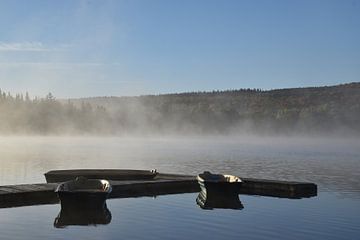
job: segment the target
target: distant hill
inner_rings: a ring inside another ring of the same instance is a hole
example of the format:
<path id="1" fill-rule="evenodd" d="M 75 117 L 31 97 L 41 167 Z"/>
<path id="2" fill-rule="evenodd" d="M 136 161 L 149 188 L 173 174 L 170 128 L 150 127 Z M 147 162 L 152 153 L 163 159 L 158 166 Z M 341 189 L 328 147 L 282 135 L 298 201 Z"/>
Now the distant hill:
<path id="1" fill-rule="evenodd" d="M 0 134 L 103 134 L 110 135 L 133 134 L 254 134 L 314 134 L 347 135 L 360 136 L 360 82 L 327 87 L 298 88 L 265 91 L 250 89 L 245 89 L 225 91 L 199 92 L 131 97 L 99 97 L 79 99 L 58 100 L 50 93 L 44 98 L 31 99 L 28 95 L 17 94 L 13 96 L 0 90 Z"/>
<path id="2" fill-rule="evenodd" d="M 206 92 L 198 92 L 130 97 L 99 97 L 68 100 L 76 106 L 87 103 L 94 107 L 100 106 L 107 110 L 108 117 L 108 126 L 113 133 L 126 133 L 130 132 L 147 133 L 183 133 L 236 134 L 245 133 L 268 134 L 297 134 L 301 133 L 310 134 L 345 134 L 360 135 L 360 83 L 351 83 L 333 86 L 281 89 L 265 91 L 254 89 L 247 89 Z"/>

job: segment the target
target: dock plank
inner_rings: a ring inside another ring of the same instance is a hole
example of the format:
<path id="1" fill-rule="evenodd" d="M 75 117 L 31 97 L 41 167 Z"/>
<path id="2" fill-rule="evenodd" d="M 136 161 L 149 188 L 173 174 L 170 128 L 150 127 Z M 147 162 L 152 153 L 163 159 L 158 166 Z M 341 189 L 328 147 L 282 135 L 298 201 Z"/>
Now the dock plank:
<path id="1" fill-rule="evenodd" d="M 145 180 L 132 180 L 110 181 L 113 189 L 110 198 L 138 197 L 144 196 L 153 196 L 167 194 L 189 193 L 198 192 L 200 189 L 195 176 L 172 174 L 158 174 L 155 179 Z M 28 184 L 0 186 L 0 208 L 15 207 L 42 204 L 51 204 L 60 202 L 57 195 L 54 191 L 58 183 L 39 183 L 37 184 Z M 317 187 L 315 183 L 292 182 L 260 179 L 242 178 L 243 183 L 239 191 L 240 194 L 256 195 L 277 197 L 286 198 L 299 198 L 317 196 Z"/>

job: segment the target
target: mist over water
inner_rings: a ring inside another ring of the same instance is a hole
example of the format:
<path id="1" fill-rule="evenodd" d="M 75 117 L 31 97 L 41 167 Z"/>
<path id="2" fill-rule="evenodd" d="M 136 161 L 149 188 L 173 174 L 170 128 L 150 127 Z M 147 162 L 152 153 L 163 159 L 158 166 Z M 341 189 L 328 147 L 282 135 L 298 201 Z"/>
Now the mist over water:
<path id="1" fill-rule="evenodd" d="M 209 170 L 215 172 L 228 173 L 246 177 L 316 182 L 320 191 L 332 191 L 360 197 L 360 142 L 352 139 L 297 138 L 275 137 L 221 137 L 217 136 L 209 137 L 70 137 L 27 137 L 0 137 L 0 184 L 9 184 L 43 182 L 45 181 L 43 173 L 56 169 L 83 168 L 112 168 L 155 169 L 162 172 L 189 174 L 197 174 L 205 170 Z"/>
<path id="2" fill-rule="evenodd" d="M 85 168 L 156 169 L 160 172 L 196 175 L 204 171 L 232 174 L 238 177 L 313 182 L 318 185 L 318 196 L 307 199 L 293 200 L 243 195 L 239 196 L 245 207 L 240 211 L 227 211 L 222 209 L 206 212 L 195 204 L 196 194 L 182 194 L 149 198 L 112 199 L 107 202 L 112 215 L 111 224 L 99 227 L 71 227 L 61 230 L 53 228 L 54 218 L 59 215 L 60 208 L 59 204 L 0 209 L 0 230 L 6 239 L 62 239 L 66 238 L 103 239 L 131 238 L 142 239 L 220 239 L 225 237 L 229 239 L 281 239 L 286 235 L 286 239 L 354 239 L 359 236 L 360 164 L 359 117 L 358 90 L 352 99 L 335 98 L 341 100 L 328 104 L 327 100 L 314 94 L 315 100 L 308 104 L 302 97 L 279 102 L 277 97 L 269 97 L 267 92 L 255 91 L 255 98 L 243 106 L 247 91 L 241 92 L 241 98 L 218 95 L 186 94 L 180 98 L 175 95 L 109 99 L 102 98 L 87 102 L 82 100 L 62 102 L 56 100 L 50 94 L 44 99 L 33 99 L 1 95 L 0 102 L 0 185 L 45 183 L 44 173 L 50 170 Z M 262 95 L 262 100 L 257 102 L 258 94 Z M 335 91 L 328 100 L 335 94 L 340 94 Z"/>
<path id="3" fill-rule="evenodd" d="M 0 187 L 0 240 L 77 239 L 96 240 L 100 239 L 171 240 L 195 239 L 216 240 L 300 240 L 360 240 L 360 97 L 360 1 L 220 1 L 114 0 L 106 1 L 78 0 L 57 2 L 43 1 L 0 0 Z M 300 199 L 241 194 L 233 196 L 240 199 L 243 210 L 234 210 L 217 206 L 212 210 L 204 210 L 196 200 L 201 193 L 165 194 L 148 197 L 107 199 L 102 221 L 88 209 L 67 211 L 53 194 L 32 191 L 38 188 L 31 183 L 45 183 L 44 172 L 60 169 L 155 169 L 159 172 L 193 175 L 208 171 L 248 178 L 311 182 L 318 185 L 317 195 Z M 66 221 L 70 226 L 59 228 L 59 219 L 66 220 L 66 215 L 74 215 L 78 221 Z M 16 184 L 30 184 L 20 187 Z"/>
<path id="4" fill-rule="evenodd" d="M 0 185 L 35 183 L 45 183 L 44 173 L 51 170 L 85 168 L 156 169 L 160 172 L 196 175 L 204 171 L 230 174 L 250 178 L 313 182 L 318 185 L 318 196 L 310 199 L 293 200 L 248 196 L 240 196 L 246 208 L 240 212 L 216 211 L 204 214 L 195 203 L 196 194 L 186 194 L 170 196 L 160 196 L 161 200 L 148 198 L 134 199 L 111 199 L 108 206 L 113 215 L 111 223 L 101 230 L 74 228 L 66 229 L 65 233 L 54 229 L 52 224 L 59 211 L 59 205 L 44 205 L 0 210 L 0 230 L 8 239 L 21 239 L 24 233 L 32 239 L 39 239 L 39 235 L 60 239 L 67 237 L 91 239 L 96 231 L 98 238 L 116 238 L 120 235 L 148 239 L 149 233 L 153 239 L 191 239 L 205 236 L 208 240 L 227 236 L 230 240 L 243 234 L 246 239 L 280 239 L 284 234 L 291 239 L 301 239 L 310 235 L 317 239 L 351 239 L 358 235 L 358 214 L 360 194 L 360 148 L 358 118 L 357 112 L 344 115 L 349 110 L 344 107 L 343 112 L 337 111 L 340 105 L 320 105 L 295 109 L 265 107 L 259 109 L 255 106 L 249 108 L 252 112 L 246 118 L 246 109 L 237 109 L 239 105 L 227 106 L 228 97 L 221 101 L 217 98 L 196 99 L 191 103 L 183 104 L 183 100 L 189 100 L 188 95 L 179 100 L 152 96 L 126 99 L 112 99 L 108 106 L 105 97 L 92 102 L 59 102 L 49 95 L 44 99 L 33 99 L 1 95 L 0 108 Z M 181 233 L 175 236 L 180 227 Z M 243 103 L 238 98 L 237 103 Z"/>
<path id="5" fill-rule="evenodd" d="M 0 91 L 0 135 L 73 135 L 115 136 L 192 135 L 200 135 L 245 136 L 249 135 L 268 136 L 324 136 L 360 137 L 360 128 L 358 122 L 360 118 L 360 83 L 350 83 L 335 86 L 286 89 L 266 91 L 258 89 L 244 89 L 224 91 L 201 92 L 127 97 L 100 97 L 58 100 L 50 93 L 44 98 L 31 98 L 28 93 L 14 95 Z"/>
<path id="6" fill-rule="evenodd" d="M 312 182 L 318 185 L 318 196 L 308 199 L 294 200 L 247 196 L 239 196 L 245 207 L 241 212 L 218 210 L 205 214 L 195 203 L 196 194 L 165 196 L 153 199 L 146 198 L 134 199 L 111 199 L 108 205 L 113 217 L 111 223 L 103 228 L 71 228 L 61 232 L 52 226 L 54 219 L 59 213 L 59 205 L 44 205 L 0 210 L 0 230 L 8 239 L 22 239 L 25 234 L 31 239 L 48 238 L 92 238 L 117 239 L 119 235 L 129 238 L 149 239 L 193 239 L 201 237 L 208 239 L 219 239 L 225 236 L 230 240 L 243 236 L 247 239 L 279 239 L 284 236 L 290 239 L 301 239 L 312 236 L 316 239 L 352 239 L 359 234 L 358 224 L 360 192 L 360 155 L 358 99 L 360 84 L 350 84 L 344 89 L 331 88 L 329 94 L 310 88 L 313 98 L 304 99 L 303 94 L 293 90 L 287 95 L 282 91 L 267 92 L 246 90 L 217 93 L 133 97 L 129 98 L 102 98 L 73 100 L 64 102 L 57 100 L 50 94 L 43 99 L 31 99 L 27 96 L 0 95 L 0 173 L 0 185 L 45 183 L 44 173 L 51 170 L 85 168 L 156 169 L 160 172 L 196 175 L 204 171 L 232 174 L 238 177 Z M 252 94 L 252 100 L 246 100 L 248 94 Z M 344 96 L 344 92 L 356 92 Z"/>
<path id="7" fill-rule="evenodd" d="M 43 173 L 55 169 L 80 168 L 115 168 L 156 169 L 160 172 L 196 174 L 205 170 L 221 173 L 228 173 L 246 177 L 315 182 L 318 186 L 318 196 L 299 200 L 240 195 L 244 209 L 239 211 L 225 209 L 203 210 L 196 205 L 197 193 L 158 196 L 154 198 L 111 199 L 106 202 L 113 218 L 108 225 L 88 226 L 71 226 L 64 229 L 55 229 L 53 224 L 60 211 L 60 204 L 0 209 L 0 229 L 5 239 L 62 239 L 66 238 L 103 239 L 131 238 L 142 239 L 192 239 L 204 237 L 208 239 L 220 239 L 225 236 L 229 239 L 236 239 L 240 237 L 251 239 L 354 239 L 359 235 L 360 184 L 360 142 L 353 139 L 322 138 L 257 137 L 253 136 L 241 137 L 200 136 L 196 137 L 173 136 L 125 137 L 88 137 L 80 136 L 64 137 L 24 136 L 0 137 L 0 185 L 11 184 L 46 182 Z"/>

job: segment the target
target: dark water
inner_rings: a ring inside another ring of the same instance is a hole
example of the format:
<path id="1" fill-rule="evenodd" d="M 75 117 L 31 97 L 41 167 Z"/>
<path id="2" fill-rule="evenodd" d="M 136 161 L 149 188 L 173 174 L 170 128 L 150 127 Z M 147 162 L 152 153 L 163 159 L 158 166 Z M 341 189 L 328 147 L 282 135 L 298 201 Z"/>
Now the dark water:
<path id="1" fill-rule="evenodd" d="M 221 209 L 209 210 L 203 210 L 196 205 L 195 200 L 197 194 L 187 194 L 160 196 L 154 199 L 147 197 L 143 198 L 119 199 L 108 200 L 108 207 L 112 215 L 112 219 L 109 225 L 85 226 L 72 226 L 62 229 L 53 228 L 54 220 L 60 210 L 60 205 L 49 205 L 4 209 L 0 209 L 0 223 L 1 239 L 358 239 L 359 233 L 359 220 L 360 212 L 359 201 L 355 199 L 339 199 L 334 194 L 323 193 L 316 198 L 297 200 L 280 199 L 267 197 L 239 196 L 244 206 L 243 210 L 226 210 Z"/>
<path id="2" fill-rule="evenodd" d="M 44 182 L 43 172 L 51 169 L 83 167 L 102 168 L 155 168 L 163 172 L 197 173 L 206 170 L 230 173 L 246 177 L 310 181 L 318 184 L 319 192 L 317 197 L 297 200 L 241 195 L 240 199 L 244 206 L 242 210 L 217 209 L 213 210 L 203 210 L 196 203 L 197 194 L 186 194 L 139 198 L 119 199 L 108 200 L 108 208 L 111 212 L 112 218 L 108 225 L 86 226 L 71 226 L 64 229 L 54 228 L 53 223 L 60 210 L 60 204 L 0 209 L 0 225 L 1 239 L 192 239 L 196 238 L 207 239 L 357 239 L 360 234 L 360 141 L 356 139 L 304 139 L 270 138 L 145 138 L 56 138 L 2 137 L 0 141 L 0 184 Z"/>

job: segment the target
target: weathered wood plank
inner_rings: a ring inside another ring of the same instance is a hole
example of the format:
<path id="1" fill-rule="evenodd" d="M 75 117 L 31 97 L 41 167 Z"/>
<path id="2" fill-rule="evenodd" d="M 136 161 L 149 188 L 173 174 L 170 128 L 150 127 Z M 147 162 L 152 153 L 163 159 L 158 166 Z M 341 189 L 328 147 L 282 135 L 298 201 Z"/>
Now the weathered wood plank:
<path id="1" fill-rule="evenodd" d="M 23 184 L 19 185 L 14 185 L 0 186 L 0 208 L 4 208 L 13 207 L 34 205 L 43 204 L 57 203 L 59 201 L 54 191 L 56 184 Z"/>
<path id="2" fill-rule="evenodd" d="M 50 183 L 62 182 L 74 179 L 79 176 L 82 176 L 88 178 L 93 178 L 115 180 L 152 180 L 157 174 L 157 172 L 148 170 L 119 169 L 71 169 L 67 170 L 56 170 L 50 171 L 44 174 L 47 182 Z"/>
<path id="3" fill-rule="evenodd" d="M 290 198 L 300 198 L 316 196 L 317 194 L 317 185 L 313 183 L 299 182 L 286 181 L 268 180 L 264 179 L 242 178 L 243 183 L 240 189 L 240 194 L 259 195 L 264 196 L 268 196 Z"/>

